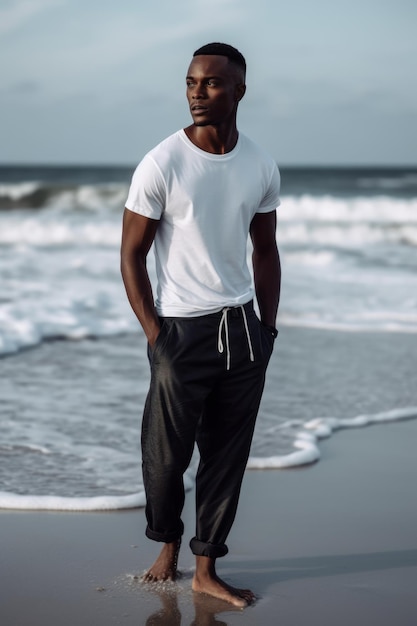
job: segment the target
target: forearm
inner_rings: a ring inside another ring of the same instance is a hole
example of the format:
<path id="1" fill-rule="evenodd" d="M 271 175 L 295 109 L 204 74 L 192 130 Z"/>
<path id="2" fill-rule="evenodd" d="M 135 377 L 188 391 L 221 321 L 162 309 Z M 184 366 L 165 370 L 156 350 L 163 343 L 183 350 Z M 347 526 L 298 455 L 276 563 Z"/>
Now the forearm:
<path id="1" fill-rule="evenodd" d="M 266 253 L 264 251 L 260 254 L 254 251 L 252 260 L 253 264 L 255 291 L 259 308 L 262 323 L 269 326 L 275 326 L 280 297 L 281 275 L 281 269 L 279 253 L 276 245 L 272 245 Z"/>
<path id="2" fill-rule="evenodd" d="M 128 299 L 133 310 L 140 323 L 151 346 L 155 341 L 160 329 L 159 319 L 155 308 L 152 288 L 146 266 L 146 259 L 140 255 L 132 253 L 126 254 L 122 253 L 121 260 L 121 271 Z"/>

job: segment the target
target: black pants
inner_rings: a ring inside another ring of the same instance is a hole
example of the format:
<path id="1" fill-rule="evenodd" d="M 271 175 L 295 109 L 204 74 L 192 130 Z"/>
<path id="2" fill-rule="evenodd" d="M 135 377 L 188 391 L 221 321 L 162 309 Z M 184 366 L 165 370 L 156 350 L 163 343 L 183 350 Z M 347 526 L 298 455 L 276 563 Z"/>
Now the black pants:
<path id="1" fill-rule="evenodd" d="M 225 555 L 228 551 L 225 542 L 235 517 L 242 480 L 248 458 L 257 414 L 264 386 L 265 372 L 273 347 L 273 335 L 259 322 L 251 302 L 244 306 L 213 314 L 192 318 L 162 318 L 162 327 L 152 352 L 148 351 L 151 367 L 151 383 L 144 410 L 142 433 L 143 476 L 146 495 L 147 536 L 155 541 L 170 542 L 181 538 L 184 528 L 181 518 L 184 501 L 183 474 L 189 465 L 196 441 L 201 455 L 196 480 L 196 536 L 189 542 L 193 553 L 214 558 Z"/>

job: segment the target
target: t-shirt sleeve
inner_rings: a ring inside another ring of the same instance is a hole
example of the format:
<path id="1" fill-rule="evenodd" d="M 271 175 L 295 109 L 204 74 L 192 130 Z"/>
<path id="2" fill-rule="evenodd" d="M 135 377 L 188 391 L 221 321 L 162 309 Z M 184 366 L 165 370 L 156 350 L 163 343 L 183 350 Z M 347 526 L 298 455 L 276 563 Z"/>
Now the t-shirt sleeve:
<path id="1" fill-rule="evenodd" d="M 147 155 L 143 159 L 137 167 L 133 175 L 127 199 L 125 206 L 130 210 L 149 218 L 159 220 L 165 208 L 166 194 L 166 186 L 161 172 L 153 159 Z"/>
<path id="2" fill-rule="evenodd" d="M 267 213 L 275 210 L 280 204 L 280 174 L 278 168 L 274 162 L 273 166 L 272 173 L 269 185 L 259 206 L 257 212 L 262 213 Z"/>

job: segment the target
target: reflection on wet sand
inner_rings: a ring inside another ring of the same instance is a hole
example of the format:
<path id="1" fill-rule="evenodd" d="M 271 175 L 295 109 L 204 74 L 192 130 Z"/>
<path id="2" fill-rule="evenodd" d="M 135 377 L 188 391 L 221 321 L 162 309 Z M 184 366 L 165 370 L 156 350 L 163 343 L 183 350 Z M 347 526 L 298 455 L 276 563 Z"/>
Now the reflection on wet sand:
<path id="1" fill-rule="evenodd" d="M 169 589 L 163 589 L 158 585 L 148 586 L 149 590 L 156 594 L 160 598 L 162 605 L 160 609 L 152 613 L 146 620 L 146 626 L 182 626 L 182 616 L 178 604 L 178 595 L 174 585 L 172 582 Z M 217 614 L 229 611 L 236 612 L 240 612 L 241 610 L 222 600 L 200 593 L 191 592 L 193 601 L 195 614 L 189 626 L 227 626 L 227 622 L 216 619 Z"/>

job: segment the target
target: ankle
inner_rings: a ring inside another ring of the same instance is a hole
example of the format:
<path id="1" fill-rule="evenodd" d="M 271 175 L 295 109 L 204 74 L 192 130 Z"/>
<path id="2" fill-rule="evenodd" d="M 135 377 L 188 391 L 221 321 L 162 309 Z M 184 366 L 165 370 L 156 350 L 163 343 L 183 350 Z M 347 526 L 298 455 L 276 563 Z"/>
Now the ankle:
<path id="1" fill-rule="evenodd" d="M 215 565 L 215 559 L 210 557 L 200 556 L 196 556 L 196 562 L 195 579 L 202 579 L 213 578 L 216 576 Z"/>

